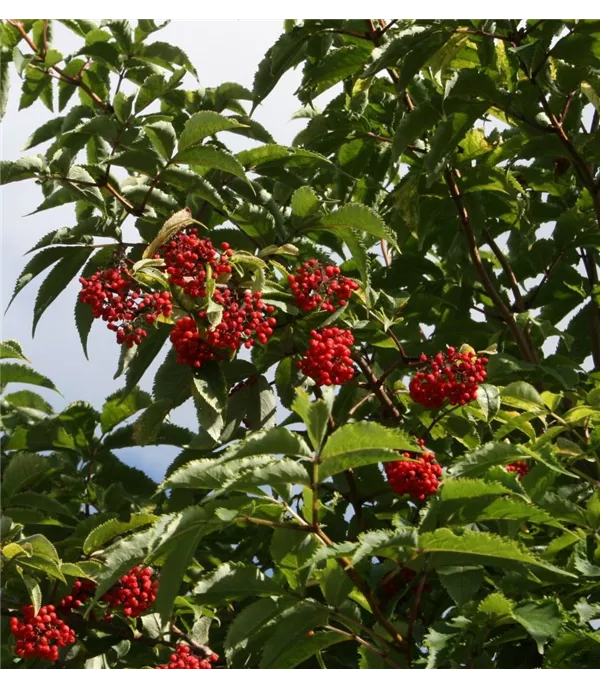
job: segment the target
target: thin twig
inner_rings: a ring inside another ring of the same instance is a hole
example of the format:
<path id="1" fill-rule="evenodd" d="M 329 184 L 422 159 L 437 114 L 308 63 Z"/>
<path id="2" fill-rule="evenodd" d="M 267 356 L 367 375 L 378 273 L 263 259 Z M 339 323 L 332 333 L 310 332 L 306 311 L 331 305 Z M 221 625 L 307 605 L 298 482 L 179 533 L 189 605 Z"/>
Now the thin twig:
<path id="1" fill-rule="evenodd" d="M 361 645 L 367 648 L 372 652 L 379 656 L 391 666 L 397 669 L 402 668 L 388 656 L 386 652 L 367 641 L 357 634 L 346 631 L 330 625 L 324 625 L 323 628 L 330 631 L 335 632 L 351 640 L 354 640 Z"/>
<path id="2" fill-rule="evenodd" d="M 360 355 L 356 355 L 354 359 L 357 363 L 366 379 L 370 389 L 378 399 L 385 410 L 397 420 L 401 418 L 400 412 L 387 394 L 384 387 L 382 386 L 374 375 L 367 361 Z"/>
<path id="3" fill-rule="evenodd" d="M 451 196 L 457 209 L 461 225 L 466 238 L 472 262 L 487 293 L 502 315 L 505 322 L 511 331 L 522 356 L 528 362 L 536 363 L 535 351 L 530 347 L 525 335 L 516 322 L 510 310 L 496 289 L 487 272 L 480 255 L 470 218 L 463 202 L 459 188 L 452 172 L 448 170 L 443 174 Z"/>
<path id="4" fill-rule="evenodd" d="M 519 288 L 519 284 L 515 274 L 506 257 L 488 230 L 484 230 L 484 235 L 487 242 L 500 263 L 506 275 L 512 290 L 516 308 L 519 312 L 523 312 L 526 310 L 522 295 Z"/>

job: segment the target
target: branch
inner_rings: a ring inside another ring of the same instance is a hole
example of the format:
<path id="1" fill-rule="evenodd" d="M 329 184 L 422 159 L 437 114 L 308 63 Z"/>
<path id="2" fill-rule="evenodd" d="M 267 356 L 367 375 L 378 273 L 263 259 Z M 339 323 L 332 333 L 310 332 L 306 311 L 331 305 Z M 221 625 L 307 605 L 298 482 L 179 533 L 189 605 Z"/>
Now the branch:
<path id="1" fill-rule="evenodd" d="M 391 666 L 397 669 L 402 668 L 397 664 L 388 656 L 386 652 L 377 647 L 356 634 L 338 628 L 330 625 L 324 625 L 323 628 L 330 631 L 335 632 L 349 639 L 354 640 L 374 653 L 378 655 Z"/>
<path id="2" fill-rule="evenodd" d="M 398 421 L 401 417 L 400 412 L 387 394 L 383 386 L 382 386 L 374 375 L 367 361 L 360 355 L 357 355 L 353 358 L 357 363 L 366 379 L 370 389 L 375 395 L 386 410 Z"/>
<path id="3" fill-rule="evenodd" d="M 522 295 L 519 288 L 519 284 L 515 274 L 506 257 L 497 244 L 494 239 L 488 231 L 484 229 L 484 235 L 493 252 L 500 263 L 507 277 L 511 287 L 515 301 L 515 306 L 519 312 L 523 312 L 526 310 Z"/>
<path id="4" fill-rule="evenodd" d="M 445 180 L 458 212 L 460 222 L 464 232 L 473 264 L 488 295 L 492 300 L 502 315 L 504 321 L 511 331 L 522 356 L 527 362 L 536 363 L 537 357 L 534 352 L 521 329 L 516 322 L 510 310 L 496 289 L 487 272 L 480 255 L 476 242 L 472 225 L 457 184 L 452 172 L 449 170 L 444 173 Z"/>

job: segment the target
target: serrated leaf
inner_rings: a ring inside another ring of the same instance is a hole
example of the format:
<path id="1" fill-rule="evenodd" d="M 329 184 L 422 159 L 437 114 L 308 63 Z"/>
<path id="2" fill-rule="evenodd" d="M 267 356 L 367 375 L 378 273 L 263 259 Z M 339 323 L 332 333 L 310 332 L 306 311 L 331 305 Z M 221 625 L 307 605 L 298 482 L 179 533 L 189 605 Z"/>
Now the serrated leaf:
<path id="1" fill-rule="evenodd" d="M 144 129 L 156 152 L 166 160 L 170 160 L 176 145 L 177 136 L 173 126 L 170 122 L 160 121 L 145 126 Z"/>
<path id="2" fill-rule="evenodd" d="M 169 43 L 159 41 L 149 44 L 140 45 L 136 52 L 135 58 L 155 64 L 171 71 L 175 71 L 173 65 L 184 67 L 197 78 L 197 72 L 184 51 L 180 48 Z"/>
<path id="3" fill-rule="evenodd" d="M 488 467 L 498 465 L 506 465 L 517 459 L 523 459 L 523 453 L 519 448 L 509 444 L 497 442 L 489 442 L 474 450 L 465 454 L 463 458 L 448 469 L 450 474 L 456 477 L 482 475 Z"/>
<path id="4" fill-rule="evenodd" d="M 303 600 L 293 607 L 283 620 L 278 623 L 274 633 L 265 644 L 259 668 L 263 669 L 272 668 L 290 668 L 305 660 L 307 652 L 315 652 L 318 648 L 316 643 L 303 644 L 303 639 L 308 641 L 307 632 L 327 623 L 329 614 L 327 609 L 309 600 Z"/>
<path id="5" fill-rule="evenodd" d="M 221 565 L 217 570 L 208 577 L 196 584 L 193 591 L 200 603 L 207 604 L 214 604 L 218 605 L 252 596 L 276 596 L 285 595 L 285 591 L 277 584 L 265 575 L 256 567 L 245 565 L 235 565 L 226 563 Z"/>
<path id="6" fill-rule="evenodd" d="M 227 151 L 210 146 L 194 146 L 180 151 L 174 158 L 174 163 L 194 165 L 207 168 L 220 170 L 228 173 L 245 180 L 246 178 L 245 172 L 243 167 L 235 156 Z"/>
<path id="7" fill-rule="evenodd" d="M 398 460 L 398 451 L 419 451 L 419 445 L 403 431 L 398 429 L 385 427 L 373 422 L 364 421 L 343 426 L 335 431 L 328 440 L 320 455 L 321 461 L 319 472 L 321 479 L 325 478 L 350 468 L 388 461 Z"/>
<path id="8" fill-rule="evenodd" d="M 291 407 L 292 410 L 297 413 L 306 425 L 309 437 L 314 450 L 318 451 L 323 441 L 326 432 L 329 419 L 330 410 L 326 402 L 322 398 L 312 403 L 307 392 L 300 388 L 296 388 L 296 396 Z"/>
<path id="9" fill-rule="evenodd" d="M 471 600 L 477 593 L 483 581 L 484 575 L 484 569 L 479 567 L 461 566 L 456 566 L 452 567 L 440 567 L 437 571 L 440 581 L 448 593 L 457 605 L 462 606 Z"/>
<path id="10" fill-rule="evenodd" d="M 3 472 L 2 485 L 2 494 L 4 500 L 9 501 L 13 495 L 34 484 L 44 476 L 48 472 L 49 468 L 48 459 L 43 456 L 26 452 L 18 452 L 12 455 L 10 462 Z"/>
<path id="11" fill-rule="evenodd" d="M 261 454 L 280 454 L 288 456 L 296 456 L 308 458 L 313 454 L 308 446 L 301 436 L 282 427 L 278 427 L 263 431 L 258 431 L 249 435 L 241 442 L 228 449 L 226 453 L 227 458 L 240 458 L 247 456 Z"/>
<path id="12" fill-rule="evenodd" d="M 2 388 L 11 383 L 29 384 L 46 388 L 58 392 L 53 382 L 26 365 L 15 363 L 0 363 L 0 377 Z"/>
<path id="13" fill-rule="evenodd" d="M 502 404 L 512 406 L 527 411 L 544 411 L 544 403 L 538 391 L 528 382 L 513 382 L 502 389 Z"/>
<path id="14" fill-rule="evenodd" d="M 220 132 L 242 127 L 236 120 L 224 116 L 217 112 L 205 110 L 194 114 L 190 118 L 185 124 L 183 131 L 179 139 L 179 151 L 181 152 L 208 137 Z"/>
<path id="15" fill-rule="evenodd" d="M 223 417 L 227 407 L 228 396 L 224 377 L 221 369 L 217 363 L 204 365 L 195 375 L 192 384 L 192 392 L 200 426 L 215 440 L 219 439 L 224 423 Z"/>
<path id="16" fill-rule="evenodd" d="M 508 570 L 530 568 L 539 576 L 555 578 L 573 578 L 573 574 L 549 564 L 534 556 L 519 543 L 509 539 L 483 532 L 466 531 L 459 536 L 445 527 L 434 531 L 421 534 L 419 540 L 419 551 L 428 558 L 429 566 L 435 568 L 439 566 L 472 565 L 492 566 Z"/>
<path id="17" fill-rule="evenodd" d="M 20 343 L 14 340 L 6 340 L 0 343 L 0 359 L 19 359 L 23 360 L 28 361 L 28 360 L 24 354 Z"/>
<path id="18" fill-rule="evenodd" d="M 513 615 L 516 621 L 522 625 L 528 633 L 532 636 L 536 643 L 540 654 L 544 654 L 544 646 L 551 638 L 556 638 L 563 624 L 563 620 L 560 608 L 555 599 L 548 599 L 539 601 L 529 601 L 518 604 L 513 611 Z"/>
<path id="19" fill-rule="evenodd" d="M 138 411 L 143 409 L 150 405 L 152 398 L 148 393 L 143 391 L 136 387 L 123 399 L 123 391 L 119 390 L 108 397 L 102 409 L 101 420 L 102 433 L 106 433 Z"/>
<path id="20" fill-rule="evenodd" d="M 339 235 L 344 239 L 344 233 L 354 230 L 358 230 L 387 241 L 399 251 L 396 238 L 390 229 L 376 212 L 370 208 L 358 203 L 349 203 L 322 217 L 316 227 Z"/>
<path id="21" fill-rule="evenodd" d="M 148 335 L 144 340 L 135 350 L 126 368 L 126 385 L 123 391 L 124 395 L 128 394 L 139 382 L 148 368 L 159 353 L 169 336 L 171 328 L 166 325 L 159 324 L 157 328 L 150 329 Z"/>
<path id="22" fill-rule="evenodd" d="M 73 249 L 70 253 L 60 260 L 48 275 L 40 287 L 35 301 L 32 328 L 32 337 L 34 336 L 37 326 L 42 315 L 51 304 L 68 285 L 84 265 L 93 251 L 94 248 L 78 247 L 77 250 Z"/>
<path id="23" fill-rule="evenodd" d="M 302 218 L 308 217 L 314 214 L 320 207 L 320 200 L 314 190 L 308 186 L 302 186 L 294 191 L 290 200 L 290 204 L 293 215 Z"/>
<path id="24" fill-rule="evenodd" d="M 0 161 L 0 185 L 35 178 L 42 172 L 45 166 L 45 162 L 42 156 L 30 156 L 22 158 L 16 161 Z"/>
<path id="25" fill-rule="evenodd" d="M 500 409 L 500 393 L 498 388 L 493 385 L 487 384 L 483 384 L 478 387 L 477 394 L 477 401 L 488 422 L 492 420 Z"/>
<path id="26" fill-rule="evenodd" d="M 140 513 L 132 515 L 128 521 L 119 521 L 112 519 L 98 526 L 91 531 L 86 538 L 82 546 L 82 550 L 85 555 L 89 555 L 93 552 L 100 550 L 106 543 L 120 535 L 136 530 L 142 527 L 155 522 L 158 517 L 151 514 Z"/>
<path id="27" fill-rule="evenodd" d="M 12 303 L 20 291 L 33 279 L 51 265 L 65 257 L 67 257 L 72 249 L 65 247 L 51 247 L 36 254 L 27 264 L 20 274 L 16 282 L 13 294 L 6 310 L 10 307 Z"/>

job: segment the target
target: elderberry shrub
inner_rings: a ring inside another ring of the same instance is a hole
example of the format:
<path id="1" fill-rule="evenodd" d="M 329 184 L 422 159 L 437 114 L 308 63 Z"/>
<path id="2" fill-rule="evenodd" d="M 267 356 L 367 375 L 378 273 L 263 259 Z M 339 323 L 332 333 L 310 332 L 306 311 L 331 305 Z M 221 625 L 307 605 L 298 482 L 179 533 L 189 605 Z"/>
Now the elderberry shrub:
<path id="1" fill-rule="evenodd" d="M 311 331 L 310 335 L 309 348 L 302 359 L 296 365 L 304 374 L 312 378 L 318 386 L 340 385 L 352 379 L 355 373 L 350 347 L 354 344 L 354 337 L 350 331 L 335 327 L 326 327 L 321 329 Z"/>
<path id="2" fill-rule="evenodd" d="M 409 392 L 412 400 L 428 408 L 439 408 L 448 400 L 451 405 L 464 405 L 476 399 L 478 386 L 484 381 L 487 375 L 485 369 L 489 359 L 483 357 L 479 358 L 474 352 L 459 353 L 454 347 L 448 347 L 446 353 L 439 353 L 430 358 L 422 353 L 421 360 L 425 369 L 418 371 L 411 380 L 409 386 Z"/>

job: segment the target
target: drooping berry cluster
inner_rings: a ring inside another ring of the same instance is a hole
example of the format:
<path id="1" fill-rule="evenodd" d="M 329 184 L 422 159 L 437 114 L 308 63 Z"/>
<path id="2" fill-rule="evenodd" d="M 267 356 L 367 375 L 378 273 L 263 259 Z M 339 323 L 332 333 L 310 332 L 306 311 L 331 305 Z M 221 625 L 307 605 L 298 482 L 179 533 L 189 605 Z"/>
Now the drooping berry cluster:
<path id="1" fill-rule="evenodd" d="M 422 501 L 428 496 L 436 492 L 439 486 L 442 469 L 435 459 L 435 454 L 427 450 L 422 453 L 406 452 L 402 453 L 406 460 L 385 463 L 384 467 L 388 481 L 394 492 L 400 495 L 408 494 L 414 499 Z M 419 439 L 419 444 L 424 448 L 424 441 Z"/>
<path id="2" fill-rule="evenodd" d="M 447 399 L 451 405 L 462 405 L 476 399 L 478 386 L 486 379 L 486 372 L 487 358 L 480 358 L 473 352 L 460 353 L 453 347 L 448 347 L 447 353 L 439 353 L 431 359 L 422 353 L 421 361 L 424 365 L 424 369 L 416 373 L 409 383 L 409 390 L 411 398 L 422 405 L 431 408 L 440 408 Z"/>
<path id="3" fill-rule="evenodd" d="M 316 259 L 311 259 L 296 269 L 296 274 L 288 277 L 289 284 L 295 298 L 296 306 L 305 311 L 311 311 L 317 308 L 333 313 L 337 307 L 344 307 L 351 295 L 352 291 L 358 289 L 359 285 L 354 280 L 340 275 L 340 268 L 332 265 L 324 266 Z"/>
<path id="4" fill-rule="evenodd" d="M 233 351 L 237 351 L 242 345 L 246 348 L 251 348 L 257 340 L 264 345 L 273 333 L 273 327 L 277 322 L 271 315 L 274 311 L 274 307 L 263 303 L 260 292 L 247 291 L 242 294 L 230 289 L 216 290 L 213 298 L 215 302 L 223 307 L 222 319 L 212 330 L 205 311 L 199 311 L 198 318 L 205 321 L 202 333 L 195 318 L 187 316 L 177 321 L 170 335 L 170 339 L 177 353 L 177 362 L 199 368 L 209 360 L 221 360 Z"/>
<path id="5" fill-rule="evenodd" d="M 144 613 L 155 601 L 158 588 L 158 579 L 151 568 L 136 566 L 121 578 L 119 582 L 103 595 L 101 599 L 108 603 L 109 609 L 120 609 L 125 616 L 137 617 Z M 108 611 L 105 618 L 109 620 L 112 614 Z"/>
<path id="6" fill-rule="evenodd" d="M 156 666 L 155 669 L 212 669 L 212 663 L 216 663 L 219 659 L 218 655 L 213 653 L 204 658 L 201 658 L 195 655 L 189 645 L 185 643 L 179 643 L 176 647 L 175 652 L 170 657 L 170 661 L 168 664 Z"/>
<path id="7" fill-rule="evenodd" d="M 75 609 L 80 608 L 88 599 L 94 595 L 97 586 L 96 583 L 88 579 L 78 579 L 74 582 L 72 590 L 69 594 L 62 598 L 58 605 L 59 609 L 64 613 L 70 614 Z"/>
<path id="8" fill-rule="evenodd" d="M 515 472 L 519 480 L 523 478 L 530 470 L 530 468 L 527 463 L 523 461 L 517 460 L 512 463 L 505 466 L 506 470 L 510 472 Z"/>
<path id="9" fill-rule="evenodd" d="M 106 322 L 109 329 L 117 333 L 117 342 L 130 348 L 135 344 L 139 344 L 147 335 L 146 327 L 154 324 L 160 315 L 168 317 L 173 313 L 170 292 L 142 292 L 124 268 L 110 268 L 103 271 L 98 271 L 88 278 L 80 277 L 81 286 L 80 301 L 91 306 L 93 318 L 100 318 Z"/>
<path id="10" fill-rule="evenodd" d="M 229 245 L 225 242 L 220 245 L 224 253 L 217 252 L 209 238 L 198 238 L 198 230 L 194 228 L 189 228 L 179 232 L 161 247 L 153 257 L 158 258 L 164 258 L 165 268 L 171 283 L 182 288 L 184 292 L 193 298 L 202 298 L 206 296 L 207 266 L 211 267 L 212 277 L 216 279 L 219 275 L 231 273 L 232 269 L 228 262 L 233 253 Z"/>
<path id="11" fill-rule="evenodd" d="M 74 631 L 61 619 L 57 615 L 55 605 L 48 605 L 42 606 L 36 615 L 32 604 L 21 607 L 23 618 L 11 617 L 10 622 L 11 632 L 16 639 L 15 654 L 23 658 L 37 658 L 55 662 L 59 660 L 59 648 L 75 644 L 76 638 Z"/>
<path id="12" fill-rule="evenodd" d="M 313 330 L 310 334 L 309 348 L 302 359 L 296 365 L 304 374 L 312 378 L 319 386 L 340 385 L 346 383 L 354 377 L 355 372 L 350 348 L 354 343 L 354 337 L 350 331 L 334 327 L 326 327 L 319 330 Z"/>

